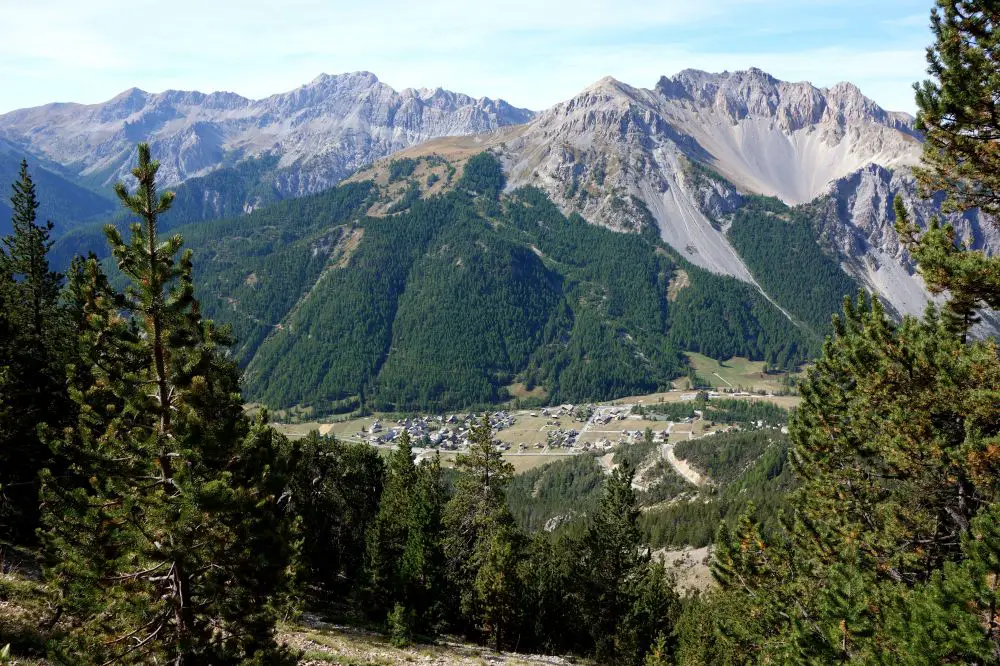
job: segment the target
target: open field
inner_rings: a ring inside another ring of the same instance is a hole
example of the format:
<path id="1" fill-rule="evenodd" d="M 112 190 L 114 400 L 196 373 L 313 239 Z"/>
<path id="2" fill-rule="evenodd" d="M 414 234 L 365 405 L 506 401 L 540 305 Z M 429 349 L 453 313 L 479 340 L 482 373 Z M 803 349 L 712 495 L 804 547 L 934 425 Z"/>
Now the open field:
<path id="1" fill-rule="evenodd" d="M 576 454 L 563 451 L 554 451 L 552 452 L 537 454 L 523 454 L 509 453 L 504 456 L 506 460 L 512 464 L 516 474 L 521 474 L 530 470 L 565 458 Z"/>
<path id="2" fill-rule="evenodd" d="M 348 419 L 337 421 L 313 421 L 291 424 L 273 423 L 275 429 L 293 439 L 303 437 L 313 430 L 319 431 L 321 435 L 330 435 L 346 441 L 358 441 L 357 433 L 361 430 L 369 427 L 378 417 L 372 416 L 361 418 Z"/>
<path id="3" fill-rule="evenodd" d="M 535 398 L 542 400 L 548 398 L 548 393 L 544 387 L 540 386 L 536 386 L 529 391 L 524 383 L 515 383 L 506 387 L 511 396 L 516 399 Z"/>
<path id="4" fill-rule="evenodd" d="M 504 458 L 513 465 L 516 474 L 520 474 L 576 454 L 563 450 L 545 450 L 544 452 L 532 453 L 520 453 L 510 452 L 505 454 Z M 441 466 L 449 468 L 454 467 L 455 463 L 456 452 L 450 451 L 440 451 Z M 432 457 L 434 451 L 426 451 L 416 457 L 418 461 Z"/>
<path id="5" fill-rule="evenodd" d="M 748 390 L 762 390 L 774 392 L 778 392 L 782 389 L 781 382 L 782 375 L 764 373 L 764 363 L 749 360 L 742 357 L 734 357 L 725 361 L 719 361 L 697 353 L 690 352 L 686 354 L 699 377 L 720 389 L 730 389 L 742 387 Z"/>

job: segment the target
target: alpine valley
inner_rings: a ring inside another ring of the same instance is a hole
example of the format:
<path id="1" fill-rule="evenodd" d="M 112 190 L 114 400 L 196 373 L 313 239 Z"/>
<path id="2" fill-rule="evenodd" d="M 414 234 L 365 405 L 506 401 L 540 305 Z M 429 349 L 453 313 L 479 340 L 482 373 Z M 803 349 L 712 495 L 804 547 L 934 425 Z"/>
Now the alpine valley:
<path id="1" fill-rule="evenodd" d="M 226 93 L 128 91 L 101 105 L 54 104 L 0 115 L 0 177 L 25 154 L 37 176 L 44 213 L 56 223 L 53 261 L 64 268 L 74 254 L 105 254 L 102 223 L 128 224 L 109 199 L 111 184 L 128 176 L 137 141 L 148 140 L 177 201 L 162 222 L 195 250 L 196 283 L 205 313 L 234 330 L 233 353 L 246 370 L 246 399 L 279 408 L 311 404 L 319 413 L 365 406 L 383 410 L 451 409 L 506 401 L 515 392 L 545 402 L 596 400 L 652 392 L 691 372 L 685 351 L 723 359 L 741 355 L 787 371 L 815 357 L 844 296 L 868 289 L 898 316 L 921 313 L 930 298 L 894 228 L 893 198 L 900 194 L 918 226 L 940 214 L 940 199 L 919 199 L 911 168 L 919 161 L 922 139 L 909 115 L 885 111 L 847 82 L 827 89 L 777 80 L 758 69 L 717 74 L 686 70 L 645 90 L 606 77 L 552 109 L 537 112 L 437 89 L 395 91 L 367 72 L 321 77 L 296 90 L 257 101 Z M 945 216 L 963 243 L 992 255 L 1000 249 L 998 231 L 980 213 Z"/>

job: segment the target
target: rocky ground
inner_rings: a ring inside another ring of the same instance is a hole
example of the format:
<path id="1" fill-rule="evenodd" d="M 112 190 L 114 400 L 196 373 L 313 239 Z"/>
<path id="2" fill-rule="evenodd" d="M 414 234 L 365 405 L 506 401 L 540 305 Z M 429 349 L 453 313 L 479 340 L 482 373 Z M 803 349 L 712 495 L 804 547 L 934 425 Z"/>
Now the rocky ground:
<path id="1" fill-rule="evenodd" d="M 433 666 L 557 666 L 589 663 L 569 658 L 494 651 L 481 646 L 453 642 L 443 639 L 436 644 L 417 644 L 403 648 L 394 647 L 385 636 L 372 632 L 308 620 L 305 626 L 287 626 L 281 633 L 281 639 L 304 654 L 300 663 L 304 666 L 319 666 L 327 664 L 338 664 L 344 666 L 387 666 L 399 664 L 409 664 Z"/>
<path id="2" fill-rule="evenodd" d="M 403 648 L 394 647 L 386 636 L 370 631 L 326 623 L 307 615 L 299 623 L 282 625 L 278 638 L 302 654 L 300 665 L 309 666 L 336 664 L 342 666 L 389 666 L 400 664 L 435 666 L 558 666 L 589 663 L 582 660 L 567 658 L 494 651 L 480 646 L 457 642 L 443 638 L 435 644 L 416 644 Z M 42 586 L 20 573 L 0 573 L 0 649 L 9 642 L 16 647 L 9 662 L 0 660 L 6 666 L 49 666 L 44 658 L 46 631 L 39 631 L 52 617 L 51 599 Z"/>

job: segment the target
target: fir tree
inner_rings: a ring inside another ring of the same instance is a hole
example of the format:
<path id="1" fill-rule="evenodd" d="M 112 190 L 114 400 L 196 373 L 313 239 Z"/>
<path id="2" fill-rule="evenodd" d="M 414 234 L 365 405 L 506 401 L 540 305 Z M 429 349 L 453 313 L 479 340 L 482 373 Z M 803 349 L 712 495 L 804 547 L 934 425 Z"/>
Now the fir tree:
<path id="1" fill-rule="evenodd" d="M 951 207 L 960 210 L 977 207 L 995 216 L 1000 212 L 1000 158 L 996 149 L 1000 127 L 1000 82 L 996 74 L 1000 64 L 1000 36 L 997 31 L 1000 16 L 994 3 L 982 0 L 938 0 L 930 18 L 935 41 L 927 50 L 928 73 L 933 77 L 916 86 L 917 126 L 925 135 L 922 167 L 917 172 L 920 182 L 928 192 L 943 190 L 948 194 Z"/>
<path id="2" fill-rule="evenodd" d="M 176 258 L 183 242 L 178 235 L 162 242 L 157 233 L 158 217 L 168 209 L 173 196 L 156 192 L 156 169 L 147 145 L 139 144 L 135 194 L 120 185 L 115 189 L 125 207 L 140 218 L 127 245 L 110 225 L 106 231 L 119 267 L 130 282 L 123 295 L 111 291 L 93 259 L 74 279 L 71 292 L 84 298 L 76 309 L 85 322 L 81 355 L 72 369 L 72 397 L 80 416 L 53 447 L 72 463 L 70 475 L 45 474 L 47 578 L 60 591 L 62 607 L 74 629 L 54 649 L 54 658 L 65 663 L 294 664 L 293 656 L 273 642 L 274 608 L 284 583 L 292 541 L 280 499 L 289 473 L 280 442 L 263 422 L 251 428 L 243 414 L 236 368 L 221 352 L 227 338 L 200 315 L 193 292 L 191 251 Z"/>
<path id="3" fill-rule="evenodd" d="M 44 423 L 56 428 L 66 422 L 68 404 L 65 383 L 66 350 L 72 346 L 71 333 L 66 326 L 59 300 L 61 276 L 50 269 L 47 256 L 52 244 L 49 238 L 53 227 L 52 222 L 40 223 L 37 217 L 39 202 L 26 162 L 22 160 L 18 180 L 14 183 L 11 199 L 13 234 L 3 239 L 0 251 L 0 354 L 5 381 L 0 386 L 0 401 L 5 405 L 4 414 L 0 414 L 0 527 L 0 548 L 4 542 L 31 543 L 38 523 L 38 473 L 48 461 L 48 447 L 39 439 L 39 429 Z"/>
<path id="4" fill-rule="evenodd" d="M 587 620 L 591 630 L 597 658 L 606 663 L 622 663 L 618 642 L 623 623 L 633 603 L 632 591 L 641 578 L 650 559 L 648 549 L 641 548 L 641 534 L 638 527 L 639 510 L 632 484 L 634 472 L 627 461 L 623 461 L 614 471 L 606 484 L 600 507 L 589 529 L 585 540 L 582 570 L 586 572 L 584 583 L 585 588 Z"/>
<path id="5" fill-rule="evenodd" d="M 456 456 L 456 467 L 462 473 L 456 485 L 456 492 L 445 507 L 443 551 L 446 559 L 447 574 L 459 596 L 453 605 L 452 613 L 455 618 L 471 624 L 470 630 L 484 622 L 484 610 L 481 604 L 483 597 L 476 584 L 480 568 L 489 556 L 498 561 L 506 561 L 502 556 L 505 546 L 502 540 L 513 526 L 513 520 L 506 503 L 505 490 L 513 473 L 513 466 L 504 459 L 494 443 L 488 415 L 484 415 L 482 421 L 471 428 L 469 453 Z M 490 581 L 491 594 L 499 594 L 494 581 Z M 506 582 L 513 584 L 513 580 L 508 577 Z M 498 537 L 502 541 L 492 544 Z"/>

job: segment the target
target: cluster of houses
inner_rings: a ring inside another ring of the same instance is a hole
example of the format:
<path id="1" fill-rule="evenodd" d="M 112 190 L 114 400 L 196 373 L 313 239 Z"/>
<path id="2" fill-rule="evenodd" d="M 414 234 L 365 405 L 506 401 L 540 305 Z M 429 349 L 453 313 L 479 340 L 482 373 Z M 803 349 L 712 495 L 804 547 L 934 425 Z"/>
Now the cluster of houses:
<path id="1" fill-rule="evenodd" d="M 452 414 L 450 415 L 424 416 L 400 419 L 392 425 L 388 425 L 377 419 L 366 429 L 357 433 L 357 438 L 372 445 L 390 445 L 396 442 L 404 431 L 408 432 L 415 446 L 427 446 L 444 450 L 457 450 L 467 448 L 472 427 L 478 423 L 481 418 L 473 414 Z M 494 434 L 514 424 L 515 418 L 507 412 L 501 411 L 490 415 L 490 424 Z"/>
<path id="2" fill-rule="evenodd" d="M 612 421 L 620 421 L 626 419 L 631 413 L 631 407 L 606 407 L 600 409 L 593 414 L 592 423 L 596 425 L 606 425 Z"/>
<path id="3" fill-rule="evenodd" d="M 518 452 L 526 453 L 530 449 L 559 448 L 579 452 L 607 452 L 621 445 L 641 442 L 645 435 L 645 430 L 623 428 L 619 433 L 620 426 L 601 428 L 615 421 L 643 418 L 632 413 L 633 405 L 581 405 L 566 404 L 544 408 L 523 415 L 537 418 L 545 418 L 545 442 L 516 444 Z M 465 450 L 469 447 L 472 428 L 479 423 L 482 416 L 471 413 L 418 416 L 391 421 L 375 420 L 366 428 L 357 434 L 357 439 L 377 446 L 392 446 L 404 432 L 409 432 L 414 447 L 448 451 Z M 516 416 L 506 410 L 490 414 L 490 424 L 493 435 L 516 424 Z M 652 437 L 656 443 L 668 442 L 670 430 L 655 430 Z M 594 441 L 585 441 L 581 434 L 595 431 L 603 436 Z M 584 423 L 580 428 L 564 426 L 566 419 Z M 679 419 L 678 423 L 689 423 L 702 417 L 697 411 L 695 417 Z M 509 450 L 511 445 L 497 441 L 497 449 Z M 681 399 L 693 399 L 695 393 L 690 398 L 686 395 Z"/>
<path id="4" fill-rule="evenodd" d="M 580 433 L 575 429 L 558 429 L 547 432 L 547 443 L 550 448 L 575 448 Z"/>
<path id="5" fill-rule="evenodd" d="M 565 404 L 557 406 L 542 408 L 541 413 L 542 416 L 555 418 L 568 417 L 578 421 L 587 421 L 593 413 L 594 409 L 594 405 L 582 405 Z"/>

